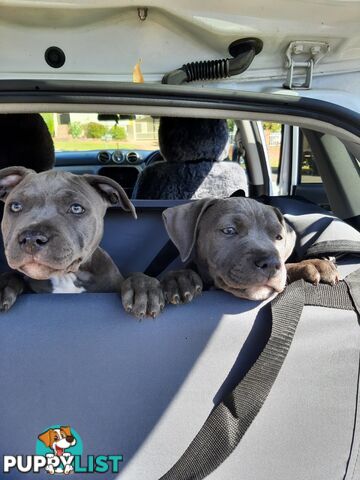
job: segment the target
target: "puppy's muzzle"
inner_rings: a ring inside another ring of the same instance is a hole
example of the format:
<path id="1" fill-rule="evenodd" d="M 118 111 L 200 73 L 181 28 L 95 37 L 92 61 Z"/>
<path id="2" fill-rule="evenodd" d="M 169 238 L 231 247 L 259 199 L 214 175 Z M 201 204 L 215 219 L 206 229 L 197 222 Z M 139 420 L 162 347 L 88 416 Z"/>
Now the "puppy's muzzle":
<path id="1" fill-rule="evenodd" d="M 280 261 L 277 257 L 273 256 L 257 256 L 254 261 L 255 267 L 265 276 L 269 278 L 273 277 L 274 276 L 280 271 L 281 267 L 282 266 Z"/>
<path id="2" fill-rule="evenodd" d="M 28 230 L 19 234 L 18 239 L 19 244 L 22 250 L 28 254 L 32 255 L 40 251 L 49 241 L 48 236 L 41 232 Z"/>

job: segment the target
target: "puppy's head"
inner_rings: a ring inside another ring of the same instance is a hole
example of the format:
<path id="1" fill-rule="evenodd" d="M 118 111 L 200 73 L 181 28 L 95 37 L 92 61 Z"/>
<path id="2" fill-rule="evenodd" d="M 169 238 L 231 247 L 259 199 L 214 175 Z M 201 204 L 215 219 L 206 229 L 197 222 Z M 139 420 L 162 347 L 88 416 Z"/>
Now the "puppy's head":
<path id="1" fill-rule="evenodd" d="M 37 174 L 33 171 L 22 167 L 10 167 L 0 171 L 0 197 L 5 203 L 3 219 L 1 225 L 6 257 L 10 267 L 20 271 L 32 278 L 42 280 L 58 275 L 77 271 L 81 263 L 87 260 L 98 246 L 103 234 L 103 218 L 108 206 L 119 206 L 136 216 L 134 208 L 124 191 L 116 182 L 106 177 L 91 175 L 75 175 L 66 172 L 50 171 Z"/>
<path id="2" fill-rule="evenodd" d="M 53 449 L 57 455 L 61 456 L 64 452 L 64 450 L 76 444 L 76 440 L 72 434 L 70 426 L 62 426 L 54 429 L 49 429 L 38 436 L 38 439 L 44 443 L 47 447 Z"/>
<path id="3" fill-rule="evenodd" d="M 221 200 L 205 199 L 165 210 L 163 216 L 168 234 L 179 250 L 182 260 L 187 261 L 193 252 L 193 257 L 199 268 L 210 276 L 216 286 L 233 294 L 238 297 L 254 300 L 264 300 L 284 289 L 286 281 L 285 262 L 292 252 L 295 242 L 295 233 L 285 221 L 280 211 L 273 207 L 264 205 L 254 200 L 243 198 L 230 198 Z"/>

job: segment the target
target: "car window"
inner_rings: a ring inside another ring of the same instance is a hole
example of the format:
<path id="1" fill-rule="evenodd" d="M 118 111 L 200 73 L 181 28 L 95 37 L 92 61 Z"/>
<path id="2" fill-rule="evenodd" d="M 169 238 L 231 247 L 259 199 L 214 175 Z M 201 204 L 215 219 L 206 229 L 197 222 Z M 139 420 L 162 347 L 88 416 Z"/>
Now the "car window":
<path id="1" fill-rule="evenodd" d="M 44 113 L 43 117 L 53 137 L 56 152 L 66 151 L 65 152 L 100 150 L 113 150 L 117 149 L 148 150 L 152 151 L 158 149 L 158 137 L 159 119 L 147 115 L 117 116 L 112 115 L 108 116 L 91 113 L 67 113 L 63 114 L 53 113 Z"/>
<path id="2" fill-rule="evenodd" d="M 305 135 L 301 135 L 299 161 L 299 184 L 321 184 L 322 180 L 317 168 L 316 163 L 316 157 L 310 146 L 308 141 Z"/>
<path id="3" fill-rule="evenodd" d="M 240 164 L 244 171 L 246 171 L 246 150 L 243 143 L 241 136 L 240 131 L 233 120 L 228 120 L 229 134 L 230 147 L 229 150 L 229 157 L 228 159 L 232 161 Z"/>
<path id="4" fill-rule="evenodd" d="M 281 123 L 273 122 L 262 122 L 263 129 L 265 141 L 265 145 L 267 149 L 269 164 L 270 162 L 271 173 L 271 177 L 273 189 L 276 193 L 277 189 L 278 179 L 280 164 L 282 143 L 283 133 L 283 126 Z"/>

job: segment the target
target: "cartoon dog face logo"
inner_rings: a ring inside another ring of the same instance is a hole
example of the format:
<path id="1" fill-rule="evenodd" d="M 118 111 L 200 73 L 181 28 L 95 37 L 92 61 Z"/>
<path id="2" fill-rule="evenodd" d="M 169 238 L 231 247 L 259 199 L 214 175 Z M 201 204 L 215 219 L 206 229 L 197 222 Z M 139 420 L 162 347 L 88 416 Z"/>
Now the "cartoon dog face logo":
<path id="1" fill-rule="evenodd" d="M 70 426 L 61 426 L 58 428 L 49 429 L 38 436 L 38 439 L 42 442 L 49 448 L 53 450 L 54 454 L 58 456 L 62 456 L 65 450 L 75 445 L 76 444 L 76 440 L 72 434 Z"/>

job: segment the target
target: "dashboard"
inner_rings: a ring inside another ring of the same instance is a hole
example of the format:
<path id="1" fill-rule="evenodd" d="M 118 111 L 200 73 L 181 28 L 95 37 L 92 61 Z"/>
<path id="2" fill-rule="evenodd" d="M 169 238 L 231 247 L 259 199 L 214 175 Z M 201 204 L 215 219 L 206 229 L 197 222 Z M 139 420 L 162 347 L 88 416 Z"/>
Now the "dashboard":
<path id="1" fill-rule="evenodd" d="M 90 151 L 56 152 L 56 159 L 55 168 L 61 170 L 69 171 L 75 174 L 95 174 L 107 176 L 118 182 L 124 189 L 131 199 L 138 178 L 142 171 L 151 163 L 163 160 L 158 150 L 153 151 L 147 150 L 92 150 Z"/>
<path id="2" fill-rule="evenodd" d="M 56 166 L 71 166 L 88 164 L 89 165 L 139 165 L 146 166 L 149 157 L 151 157 L 154 153 L 158 153 L 158 151 L 141 150 L 92 150 L 90 151 L 56 152 Z"/>

